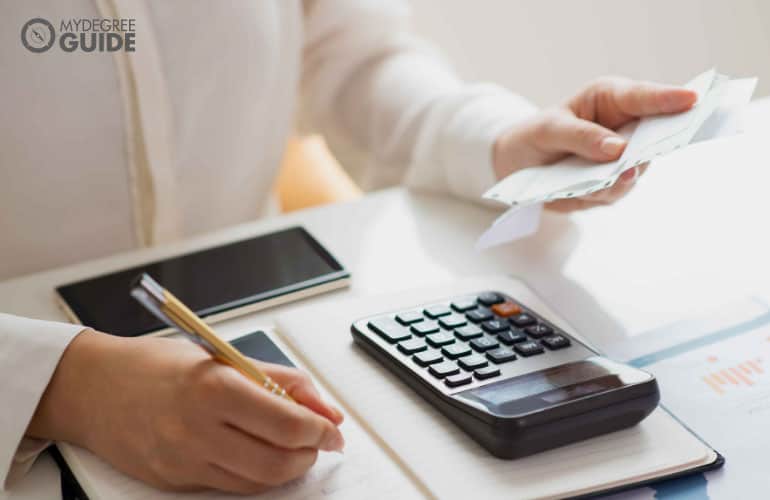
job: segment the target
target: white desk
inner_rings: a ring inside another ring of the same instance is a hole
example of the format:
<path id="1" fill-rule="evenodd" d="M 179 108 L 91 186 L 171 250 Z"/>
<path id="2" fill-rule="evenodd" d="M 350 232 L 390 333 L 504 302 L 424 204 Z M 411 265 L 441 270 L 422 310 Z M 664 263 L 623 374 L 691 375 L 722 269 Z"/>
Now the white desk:
<path id="1" fill-rule="evenodd" d="M 635 191 L 615 206 L 569 216 L 546 214 L 537 236 L 480 254 L 473 251 L 474 240 L 497 215 L 494 211 L 435 196 L 411 194 L 401 189 L 378 192 L 352 204 L 323 207 L 260 221 L 166 247 L 136 251 L 93 262 L 40 273 L 0 283 L 0 303 L 4 312 L 61 320 L 65 319 L 51 298 L 54 286 L 74 279 L 295 224 L 307 226 L 354 274 L 351 289 L 310 300 L 331 300 L 342 295 L 391 291 L 477 274 L 510 274 L 520 276 L 579 331 L 597 343 L 635 333 L 718 306 L 732 298 L 770 290 L 770 239 L 766 220 L 770 211 L 770 134 L 770 99 L 753 104 L 748 119 L 749 131 L 742 136 L 693 146 L 654 164 Z M 19 490 L 7 495 L 9 499 L 51 498 L 59 493 L 55 467 L 48 459 L 38 462 Z M 255 315 L 253 322 L 263 324 L 274 314 L 290 306 Z M 725 182 L 723 176 L 728 171 L 736 176 L 736 182 Z M 723 189 L 728 191 L 721 200 L 713 195 Z M 242 320 L 230 324 L 231 329 L 243 324 Z"/>

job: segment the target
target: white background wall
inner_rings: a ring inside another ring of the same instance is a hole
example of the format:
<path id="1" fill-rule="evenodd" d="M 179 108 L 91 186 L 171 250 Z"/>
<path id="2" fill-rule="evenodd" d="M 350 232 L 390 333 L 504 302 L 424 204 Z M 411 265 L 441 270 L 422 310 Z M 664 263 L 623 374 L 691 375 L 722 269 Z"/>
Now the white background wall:
<path id="1" fill-rule="evenodd" d="M 770 95 L 770 0 L 412 0 L 416 30 L 439 45 L 463 77 L 474 80 L 496 81 L 542 105 L 562 101 L 587 81 L 602 74 L 621 74 L 637 78 L 679 83 L 712 66 L 731 76 L 757 76 L 761 79 L 755 96 Z"/>

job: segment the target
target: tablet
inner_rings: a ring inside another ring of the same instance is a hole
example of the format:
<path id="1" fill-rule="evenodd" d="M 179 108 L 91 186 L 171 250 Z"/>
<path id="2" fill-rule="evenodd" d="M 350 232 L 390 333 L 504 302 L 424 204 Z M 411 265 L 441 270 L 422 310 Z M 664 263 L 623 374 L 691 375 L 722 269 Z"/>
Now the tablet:
<path id="1" fill-rule="evenodd" d="M 301 226 L 287 229 L 232 243 L 130 268 L 57 287 L 56 294 L 65 311 L 72 320 L 100 331 L 118 336 L 129 337 L 170 331 L 129 295 L 131 282 L 141 273 L 146 272 L 198 314 L 211 322 L 229 318 L 347 286 L 351 276 L 334 257 Z"/>

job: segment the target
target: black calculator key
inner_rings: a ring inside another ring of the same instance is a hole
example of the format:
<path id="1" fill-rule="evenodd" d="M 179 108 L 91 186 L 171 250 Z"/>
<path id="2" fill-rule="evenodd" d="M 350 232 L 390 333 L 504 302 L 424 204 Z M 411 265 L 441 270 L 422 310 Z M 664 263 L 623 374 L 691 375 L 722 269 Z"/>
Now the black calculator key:
<path id="1" fill-rule="evenodd" d="M 505 321 L 499 320 L 490 320 L 482 323 L 481 326 L 484 330 L 490 333 L 496 333 L 508 329 L 509 325 Z"/>
<path id="2" fill-rule="evenodd" d="M 467 321 L 464 316 L 456 314 L 452 314 L 444 317 L 439 320 L 439 324 L 443 327 L 447 329 L 453 329 L 467 324 Z"/>
<path id="3" fill-rule="evenodd" d="M 426 350 L 427 346 L 423 339 L 415 338 L 411 338 L 413 339 L 406 340 L 398 344 L 398 349 L 405 354 L 411 354 L 422 351 Z"/>
<path id="4" fill-rule="evenodd" d="M 442 353 L 447 357 L 451 359 L 456 359 L 461 357 L 466 356 L 472 353 L 471 349 L 467 345 L 460 343 L 446 346 L 442 349 Z"/>
<path id="5" fill-rule="evenodd" d="M 500 375 L 500 369 L 494 366 L 490 366 L 482 368 L 475 371 L 474 374 L 475 377 L 480 380 L 488 379 Z"/>
<path id="6" fill-rule="evenodd" d="M 570 340 L 562 335 L 556 334 L 542 338 L 541 342 L 549 348 L 554 350 L 570 346 Z"/>
<path id="7" fill-rule="evenodd" d="M 524 327 L 535 324 L 537 321 L 531 314 L 523 313 L 510 317 L 509 321 L 514 325 L 518 327 Z"/>
<path id="8" fill-rule="evenodd" d="M 451 306 L 455 311 L 460 312 L 466 312 L 475 309 L 477 306 L 476 299 L 473 297 L 468 297 L 470 298 L 460 299 L 452 302 Z"/>
<path id="9" fill-rule="evenodd" d="M 553 329 L 548 326 L 543 324 L 539 324 L 531 326 L 524 329 L 529 335 L 535 338 L 539 338 L 553 333 Z"/>
<path id="10" fill-rule="evenodd" d="M 498 340 L 507 345 L 512 345 L 519 342 L 523 342 L 528 340 L 528 338 L 522 331 L 518 330 L 509 330 L 511 329 L 501 332 L 499 332 L 497 336 Z"/>
<path id="11" fill-rule="evenodd" d="M 428 335 L 426 338 L 429 344 L 434 347 L 440 347 L 446 345 L 451 344 L 455 342 L 455 338 L 451 333 L 447 332 L 441 332 Z"/>
<path id="12" fill-rule="evenodd" d="M 479 327 L 475 325 L 468 325 L 456 329 L 454 332 L 456 336 L 460 339 L 466 341 L 475 338 L 483 336 L 483 331 Z"/>
<path id="13" fill-rule="evenodd" d="M 437 318 L 451 314 L 451 310 L 447 306 L 443 305 L 436 305 L 428 307 L 424 310 L 424 314 L 433 319 L 437 319 Z"/>
<path id="14" fill-rule="evenodd" d="M 533 341 L 528 341 L 514 345 L 514 350 L 519 354 L 523 356 L 530 356 L 542 353 L 544 352 L 543 346 L 538 343 Z"/>
<path id="15" fill-rule="evenodd" d="M 499 294 L 494 292 L 484 292 L 478 296 L 478 302 L 486 306 L 491 306 L 498 303 L 504 302 L 505 299 Z"/>
<path id="16" fill-rule="evenodd" d="M 408 311 L 397 314 L 396 317 L 397 321 L 403 325 L 409 325 L 413 323 L 419 322 L 423 320 L 422 312 L 418 311 Z"/>
<path id="17" fill-rule="evenodd" d="M 517 356 L 510 348 L 505 347 L 501 347 L 486 352 L 486 357 L 491 361 L 498 364 L 510 361 L 515 360 Z"/>
<path id="18" fill-rule="evenodd" d="M 429 371 L 434 377 L 439 378 L 443 378 L 447 376 L 459 373 L 459 369 L 455 363 L 447 361 L 436 364 L 430 365 Z"/>
<path id="19" fill-rule="evenodd" d="M 478 368 L 486 366 L 489 364 L 486 358 L 478 354 L 472 354 L 474 355 L 464 357 L 458 360 L 458 364 L 464 369 L 470 371 L 474 370 Z"/>
<path id="20" fill-rule="evenodd" d="M 392 318 L 384 317 L 369 321 L 368 326 L 388 342 L 395 343 L 410 338 L 411 334 L 408 329 L 401 325 Z"/>
<path id="21" fill-rule="evenodd" d="M 426 366 L 437 363 L 441 362 L 443 360 L 443 356 L 437 351 L 425 351 L 417 354 L 412 357 L 414 361 L 421 366 Z"/>
<path id="22" fill-rule="evenodd" d="M 417 323 L 411 326 L 411 331 L 417 335 L 422 336 L 432 333 L 438 332 L 440 329 L 438 323 L 435 321 L 422 321 L 424 322 Z"/>
<path id="23" fill-rule="evenodd" d="M 449 387 L 455 387 L 471 383 L 472 379 L 470 375 L 464 373 L 460 373 L 455 375 L 450 376 L 445 379 L 445 384 Z"/>
<path id="24" fill-rule="evenodd" d="M 471 341 L 470 344 L 475 350 L 479 352 L 483 352 L 499 347 L 499 343 L 495 340 L 487 337 L 480 337 L 482 338 L 477 338 Z"/>
<path id="25" fill-rule="evenodd" d="M 483 309 L 479 309 L 470 312 L 465 315 L 471 321 L 475 323 L 480 323 L 494 318 L 493 314 L 489 310 Z"/>

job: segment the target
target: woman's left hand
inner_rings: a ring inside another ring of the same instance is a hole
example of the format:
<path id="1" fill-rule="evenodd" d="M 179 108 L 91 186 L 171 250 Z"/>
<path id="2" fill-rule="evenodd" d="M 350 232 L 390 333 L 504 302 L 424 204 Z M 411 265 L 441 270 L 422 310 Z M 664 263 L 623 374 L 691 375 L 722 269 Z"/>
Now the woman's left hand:
<path id="1" fill-rule="evenodd" d="M 689 89 L 646 82 L 638 82 L 618 77 L 603 77 L 590 84 L 564 105 L 543 111 L 506 132 L 495 142 L 493 162 L 496 176 L 501 179 L 522 168 L 553 163 L 571 153 L 598 162 L 612 161 L 619 158 L 626 146 L 626 141 L 614 131 L 632 120 L 649 115 L 677 113 L 689 109 L 697 101 L 697 94 Z M 581 198 L 565 199 L 546 204 L 547 208 L 560 211 L 569 211 L 613 203 L 629 191 L 646 166 L 640 166 L 625 172 L 614 186 Z"/>

